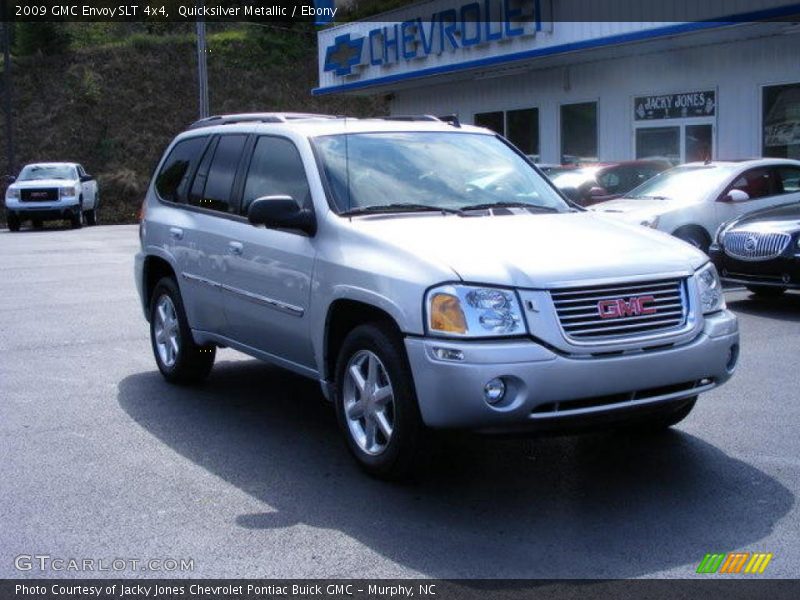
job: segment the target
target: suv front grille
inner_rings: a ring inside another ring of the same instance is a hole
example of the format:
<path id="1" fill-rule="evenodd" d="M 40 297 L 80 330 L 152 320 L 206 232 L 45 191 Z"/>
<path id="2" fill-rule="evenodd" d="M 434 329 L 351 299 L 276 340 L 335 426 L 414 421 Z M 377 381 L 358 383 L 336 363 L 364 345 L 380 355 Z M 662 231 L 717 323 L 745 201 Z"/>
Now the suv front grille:
<path id="1" fill-rule="evenodd" d="M 33 201 L 55 201 L 59 200 L 59 188 L 43 188 L 41 189 L 22 189 L 20 192 L 20 200 L 24 202 Z"/>
<path id="2" fill-rule="evenodd" d="M 776 257 L 784 251 L 792 238 L 789 234 L 779 232 L 773 233 L 738 231 L 731 231 L 724 234 L 723 245 L 726 254 L 734 258 L 745 260 L 768 260 Z"/>
<path id="3" fill-rule="evenodd" d="M 551 294 L 562 329 L 568 338 L 581 341 L 600 340 L 606 338 L 619 338 L 634 337 L 677 328 L 685 325 L 687 312 L 686 298 L 683 279 L 669 279 L 637 283 L 619 284 L 552 290 Z"/>

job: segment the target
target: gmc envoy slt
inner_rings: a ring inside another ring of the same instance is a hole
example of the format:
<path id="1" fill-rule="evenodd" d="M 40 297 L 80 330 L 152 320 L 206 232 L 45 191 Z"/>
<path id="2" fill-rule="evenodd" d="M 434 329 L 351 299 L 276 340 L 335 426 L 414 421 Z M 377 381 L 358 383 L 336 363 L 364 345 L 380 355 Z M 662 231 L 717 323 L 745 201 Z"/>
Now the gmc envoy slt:
<path id="1" fill-rule="evenodd" d="M 727 382 L 736 367 L 739 345 L 737 319 L 726 308 L 718 274 L 704 253 L 664 233 L 605 218 L 570 204 L 521 152 L 489 130 L 427 117 L 360 119 L 289 113 L 214 116 L 195 123 L 168 146 L 144 199 L 135 274 L 158 368 L 169 382 L 194 383 L 209 375 L 217 347 L 229 347 L 319 381 L 325 397 L 332 401 L 350 451 L 367 472 L 386 479 L 408 474 L 420 457 L 430 429 L 459 428 L 491 433 L 569 431 L 605 426 L 654 429 L 672 426 L 689 414 L 699 394 Z"/>

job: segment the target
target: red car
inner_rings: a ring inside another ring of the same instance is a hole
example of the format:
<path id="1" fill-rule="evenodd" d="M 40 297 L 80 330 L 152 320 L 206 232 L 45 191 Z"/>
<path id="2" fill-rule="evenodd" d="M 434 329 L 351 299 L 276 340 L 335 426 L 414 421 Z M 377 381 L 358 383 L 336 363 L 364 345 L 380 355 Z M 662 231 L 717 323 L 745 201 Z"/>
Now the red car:
<path id="1" fill-rule="evenodd" d="M 564 166 L 547 169 L 546 174 L 561 192 L 581 206 L 587 206 L 618 198 L 659 173 L 674 166 L 667 160 L 633 160 L 635 161 L 612 162 L 575 166 Z"/>

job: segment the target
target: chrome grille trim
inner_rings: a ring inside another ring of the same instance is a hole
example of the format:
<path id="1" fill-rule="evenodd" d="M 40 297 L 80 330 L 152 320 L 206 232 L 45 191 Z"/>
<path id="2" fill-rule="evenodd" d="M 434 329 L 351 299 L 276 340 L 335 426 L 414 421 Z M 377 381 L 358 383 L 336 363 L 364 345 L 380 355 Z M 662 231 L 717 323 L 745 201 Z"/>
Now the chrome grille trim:
<path id="1" fill-rule="evenodd" d="M 753 261 L 768 260 L 776 257 L 785 251 L 791 239 L 789 234 L 781 232 L 754 232 L 737 230 L 726 232 L 723 239 L 723 246 L 725 253 L 729 256 L 740 260 Z"/>
<path id="2" fill-rule="evenodd" d="M 599 285 L 588 287 L 551 290 L 550 293 L 562 331 L 567 339 L 579 342 L 600 341 L 611 339 L 628 339 L 680 329 L 687 323 L 688 305 L 684 279 L 675 278 L 622 285 L 617 284 Z M 657 311 L 653 314 L 601 318 L 598 303 L 603 300 L 630 299 L 630 297 L 651 296 L 655 299 L 647 305 Z"/>

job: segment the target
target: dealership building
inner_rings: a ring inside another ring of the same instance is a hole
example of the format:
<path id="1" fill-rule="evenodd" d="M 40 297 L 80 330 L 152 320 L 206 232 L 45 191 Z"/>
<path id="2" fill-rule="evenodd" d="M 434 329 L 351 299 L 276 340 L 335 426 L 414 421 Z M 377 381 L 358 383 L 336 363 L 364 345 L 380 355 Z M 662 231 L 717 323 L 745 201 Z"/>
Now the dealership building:
<path id="1" fill-rule="evenodd" d="M 774 156 L 800 158 L 800 5 L 778 0 L 667 2 L 660 16 L 649 3 L 598 0 L 429 0 L 363 20 L 336 25 L 319 31 L 319 84 L 313 94 L 385 94 L 393 115 L 457 115 L 461 122 L 480 124 L 502 133 L 527 154 L 544 163 L 623 160 L 658 157 L 677 162 Z M 625 20 L 640 13 L 640 21 Z M 684 20 L 663 20 L 678 15 Z"/>

